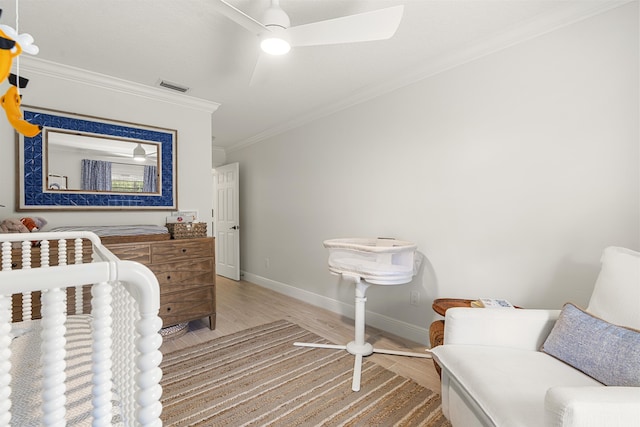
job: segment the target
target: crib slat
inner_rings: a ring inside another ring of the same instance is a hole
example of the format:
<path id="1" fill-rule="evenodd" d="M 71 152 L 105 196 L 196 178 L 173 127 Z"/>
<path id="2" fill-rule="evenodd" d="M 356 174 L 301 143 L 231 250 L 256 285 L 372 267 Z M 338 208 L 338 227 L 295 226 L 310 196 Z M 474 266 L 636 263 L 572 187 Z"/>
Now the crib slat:
<path id="1" fill-rule="evenodd" d="M 83 290 L 82 286 L 75 286 L 75 314 L 83 313 Z M 77 238 L 79 239 L 75 239 L 75 255 L 74 264 L 83 264 L 83 244 L 82 239 Z"/>
<path id="2" fill-rule="evenodd" d="M 162 338 L 158 332 L 162 325 L 162 321 L 158 316 L 142 314 L 141 319 L 137 322 L 136 329 L 140 336 L 136 343 L 136 347 L 139 353 L 135 360 L 138 367 L 138 371 L 136 375 L 136 384 L 140 385 L 140 389 L 136 396 L 136 401 L 138 404 L 138 408 L 136 412 L 136 419 L 139 425 L 154 427 L 162 427 L 162 422 L 159 417 L 162 411 L 162 405 L 159 400 L 162 394 L 162 388 L 159 384 L 162 374 L 159 364 L 162 359 L 162 355 L 158 349 L 162 343 Z"/>
<path id="3" fill-rule="evenodd" d="M 25 292 L 27 293 L 22 293 L 22 320 L 32 320 L 32 296 L 30 292 Z M 29 242 L 23 241 L 21 247 L 22 269 L 31 269 L 31 243 Z"/>
<path id="4" fill-rule="evenodd" d="M 92 352 L 93 377 L 92 398 L 93 406 L 94 426 L 106 426 L 111 423 L 112 377 L 112 330 L 111 305 L 112 301 L 111 292 L 111 283 L 103 282 L 92 286 L 92 311 L 93 315 L 92 322 L 93 335 Z"/>
<path id="5" fill-rule="evenodd" d="M 7 271 L 12 269 L 12 242 L 8 241 L 2 241 L 2 271 Z"/>
<path id="6" fill-rule="evenodd" d="M 11 377 L 10 372 L 11 366 L 10 362 L 0 363 L 0 425 L 6 426 L 10 425 L 11 415 L 10 411 L 11 405 L 11 401 L 9 398 L 11 391 Z M 0 295 L 0 354 L 6 355 L 10 353 L 11 335 L 10 337 L 11 327 L 10 323 L 11 319 L 11 296 Z"/>
<path id="7" fill-rule="evenodd" d="M 42 316 L 41 348 L 42 352 L 41 358 L 42 362 L 42 393 L 43 425 L 48 426 L 64 426 L 66 413 L 65 406 L 66 398 L 65 394 L 66 388 L 65 382 L 66 378 L 65 369 L 66 365 L 65 358 L 66 353 L 65 346 L 66 341 L 65 334 L 66 330 L 65 323 L 66 318 L 65 313 L 64 291 L 59 288 L 44 291 L 41 298 L 42 304 L 41 312 Z"/>

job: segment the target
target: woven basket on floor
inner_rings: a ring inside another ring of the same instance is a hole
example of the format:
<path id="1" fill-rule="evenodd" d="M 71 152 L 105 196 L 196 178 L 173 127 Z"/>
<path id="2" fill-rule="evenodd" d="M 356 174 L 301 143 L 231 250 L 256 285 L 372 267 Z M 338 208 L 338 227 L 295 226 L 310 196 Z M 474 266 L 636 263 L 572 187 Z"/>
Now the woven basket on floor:
<path id="1" fill-rule="evenodd" d="M 189 322 L 185 322 L 179 324 L 163 328 L 159 332 L 165 341 L 183 336 L 188 332 L 189 328 Z"/>

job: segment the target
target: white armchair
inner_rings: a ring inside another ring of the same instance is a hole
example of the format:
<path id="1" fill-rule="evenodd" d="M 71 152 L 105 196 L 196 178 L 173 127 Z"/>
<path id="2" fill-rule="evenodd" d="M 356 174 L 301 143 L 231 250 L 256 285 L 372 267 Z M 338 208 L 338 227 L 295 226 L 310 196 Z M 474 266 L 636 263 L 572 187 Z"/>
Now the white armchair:
<path id="1" fill-rule="evenodd" d="M 446 313 L 445 322 L 444 345 L 432 349 L 435 358 L 442 369 L 442 410 L 454 427 L 492 426 L 507 427 L 527 426 L 620 427 L 640 426 L 640 386 L 607 386 L 575 368 L 540 350 L 553 328 L 561 310 L 451 308 Z M 602 268 L 586 311 L 594 316 L 596 322 L 608 322 L 636 330 L 640 343 L 640 253 L 621 248 L 606 248 L 602 258 Z"/>

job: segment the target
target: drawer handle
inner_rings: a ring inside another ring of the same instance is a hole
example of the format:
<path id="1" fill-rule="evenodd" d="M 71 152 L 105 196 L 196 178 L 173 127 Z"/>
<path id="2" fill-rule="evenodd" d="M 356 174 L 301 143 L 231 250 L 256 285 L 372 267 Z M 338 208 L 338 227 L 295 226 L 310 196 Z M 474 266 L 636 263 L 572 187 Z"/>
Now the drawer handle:
<path id="1" fill-rule="evenodd" d="M 167 280 L 170 280 L 171 278 L 171 276 L 169 275 L 167 275 Z"/>
<path id="2" fill-rule="evenodd" d="M 167 312 L 171 311 L 171 307 L 167 307 Z"/>
<path id="3" fill-rule="evenodd" d="M 182 248 L 181 251 L 183 254 L 187 252 L 187 249 L 186 248 Z"/>
<path id="4" fill-rule="evenodd" d="M 18 264 L 16 263 L 12 263 L 11 266 L 12 268 L 16 268 Z"/>

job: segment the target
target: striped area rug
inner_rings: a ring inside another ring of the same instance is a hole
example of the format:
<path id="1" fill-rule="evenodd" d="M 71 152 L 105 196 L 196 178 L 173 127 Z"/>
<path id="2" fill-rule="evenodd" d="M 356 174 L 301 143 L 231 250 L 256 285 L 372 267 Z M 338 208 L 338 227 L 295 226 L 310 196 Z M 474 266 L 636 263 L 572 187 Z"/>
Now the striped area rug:
<path id="1" fill-rule="evenodd" d="M 361 389 L 358 393 L 350 390 L 354 357 L 344 351 L 293 347 L 295 341 L 329 343 L 326 340 L 292 323 L 283 320 L 249 329 L 167 354 L 162 361 L 163 411 L 162 417 L 165 426 L 317 426 L 449 426 L 441 411 L 439 395 L 407 379 L 397 375 L 365 359 L 363 365 Z"/>

